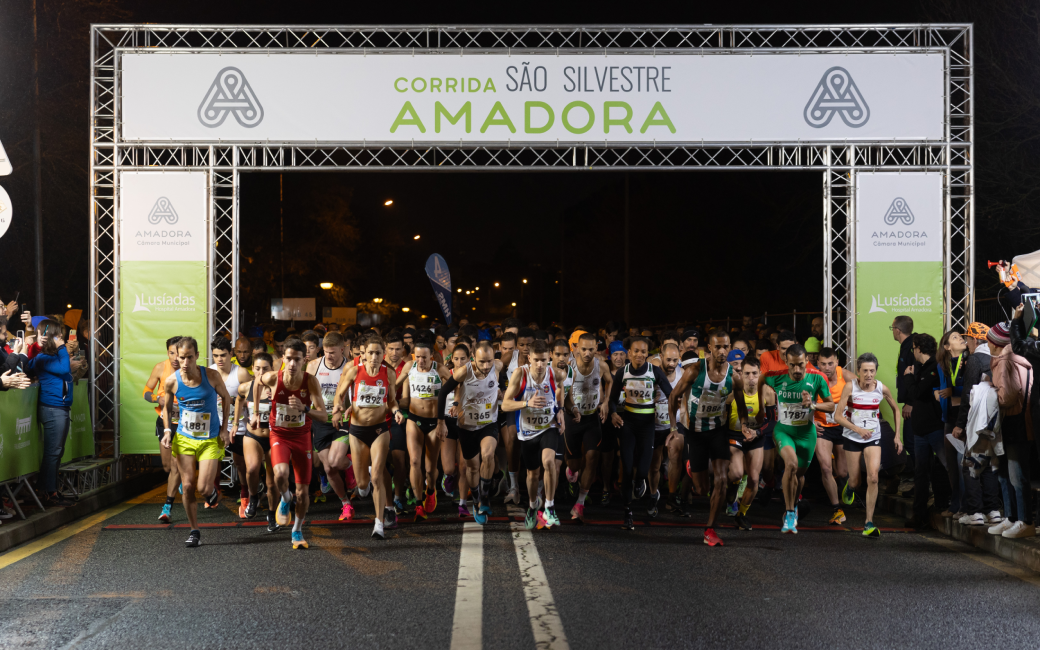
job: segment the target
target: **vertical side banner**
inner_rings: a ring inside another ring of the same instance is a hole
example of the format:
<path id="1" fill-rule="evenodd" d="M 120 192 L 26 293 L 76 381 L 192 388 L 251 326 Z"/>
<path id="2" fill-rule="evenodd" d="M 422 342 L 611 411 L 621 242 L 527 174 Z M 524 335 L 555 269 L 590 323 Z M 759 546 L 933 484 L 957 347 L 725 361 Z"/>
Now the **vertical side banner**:
<path id="1" fill-rule="evenodd" d="M 451 304 L 452 302 L 450 273 L 446 262 L 443 257 L 438 254 L 432 254 L 428 259 L 425 268 L 439 305 L 448 325 L 452 322 Z"/>
<path id="2" fill-rule="evenodd" d="M 155 431 L 156 413 L 153 406 L 143 400 L 144 388 L 154 365 L 166 359 L 165 341 L 172 336 L 193 336 L 199 341 L 201 357 L 208 357 L 207 324 L 208 174 L 204 172 L 127 172 L 122 174 L 119 216 L 120 240 L 120 447 L 122 454 L 159 453 Z"/>
<path id="3" fill-rule="evenodd" d="M 861 173 L 856 175 L 856 306 L 856 353 L 872 352 L 879 360 L 878 379 L 895 393 L 897 360 L 899 347 L 890 328 L 895 317 L 903 315 L 913 318 L 915 332 L 932 334 L 938 342 L 943 333 L 944 316 L 943 253 L 943 179 L 940 173 Z M 886 418 L 892 423 L 891 414 L 885 409 Z M 854 359 L 849 362 L 854 370 Z"/>

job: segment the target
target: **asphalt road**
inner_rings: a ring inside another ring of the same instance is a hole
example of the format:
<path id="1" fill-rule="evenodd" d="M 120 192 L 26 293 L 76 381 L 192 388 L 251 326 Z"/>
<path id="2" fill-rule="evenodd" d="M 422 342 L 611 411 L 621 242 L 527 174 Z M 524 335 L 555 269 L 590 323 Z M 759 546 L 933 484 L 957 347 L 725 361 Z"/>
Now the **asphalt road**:
<path id="1" fill-rule="evenodd" d="M 780 504 L 752 508 L 753 532 L 719 529 L 726 546 L 712 549 L 701 544 L 704 503 L 699 503 L 692 519 L 677 519 L 663 513 L 655 524 L 627 533 L 611 523 L 620 520 L 621 507 L 588 506 L 589 523 L 527 533 L 497 503 L 495 520 L 484 528 L 448 518 L 454 509 L 443 498 L 435 516 L 423 523 L 404 523 L 384 541 L 372 540 L 370 523 L 338 524 L 333 502 L 314 506 L 305 530 L 311 549 L 292 551 L 288 532 L 268 533 L 263 526 L 240 526 L 234 499 L 225 498 L 221 509 L 200 512 L 203 523 L 228 526 L 203 529 L 203 547 L 185 549 L 186 527 L 133 528 L 155 525 L 163 496 L 156 492 L 120 512 L 107 511 L 97 522 L 58 542 L 51 535 L 36 542 L 36 551 L 12 563 L 9 551 L 0 562 L 0 648 L 396 648 L 705 648 L 971 648 L 993 644 L 1003 649 L 1040 647 L 1040 578 L 959 544 L 925 534 L 886 531 L 880 540 L 863 539 L 851 528 L 862 524 L 862 510 L 852 511 L 849 529 L 826 528 L 824 507 L 802 518 L 798 536 L 779 534 Z M 174 526 L 186 522 L 180 504 L 174 507 Z M 883 527 L 900 525 L 880 517 Z"/>

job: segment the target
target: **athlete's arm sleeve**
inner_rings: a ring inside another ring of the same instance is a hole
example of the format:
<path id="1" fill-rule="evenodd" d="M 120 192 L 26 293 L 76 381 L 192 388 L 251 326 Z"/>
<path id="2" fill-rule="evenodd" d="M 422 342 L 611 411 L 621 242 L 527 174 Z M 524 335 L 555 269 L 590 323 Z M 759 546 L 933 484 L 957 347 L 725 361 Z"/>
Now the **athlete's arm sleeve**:
<path id="1" fill-rule="evenodd" d="M 459 386 L 459 384 L 452 373 L 447 380 L 442 385 L 438 397 L 438 420 L 443 421 L 445 418 L 444 414 L 447 406 L 447 396 Z"/>
<path id="2" fill-rule="evenodd" d="M 651 367 L 655 376 L 655 380 L 666 397 L 670 396 L 672 389 L 671 383 L 662 369 L 658 366 L 651 365 Z"/>
<path id="3" fill-rule="evenodd" d="M 616 407 L 621 395 L 624 367 L 616 372 L 613 378 L 608 406 L 611 413 L 616 412 Z"/>

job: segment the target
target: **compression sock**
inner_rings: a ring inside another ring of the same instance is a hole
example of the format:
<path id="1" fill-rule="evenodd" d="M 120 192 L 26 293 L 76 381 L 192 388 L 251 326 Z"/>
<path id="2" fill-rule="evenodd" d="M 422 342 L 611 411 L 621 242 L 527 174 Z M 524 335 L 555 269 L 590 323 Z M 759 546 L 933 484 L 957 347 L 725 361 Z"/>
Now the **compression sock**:
<path id="1" fill-rule="evenodd" d="M 286 490 L 281 494 L 281 498 L 284 502 L 289 503 L 291 503 L 292 499 L 292 493 L 290 490 Z"/>
<path id="2" fill-rule="evenodd" d="M 479 501 L 487 505 L 490 501 L 490 497 L 489 497 L 493 482 L 493 479 L 485 479 L 481 478 L 479 482 L 478 492 L 479 494 Z"/>
<path id="3" fill-rule="evenodd" d="M 302 532 L 303 518 L 297 517 L 295 520 L 292 528 L 292 532 Z"/>
<path id="4" fill-rule="evenodd" d="M 518 486 L 517 482 L 518 472 L 508 472 L 510 486 L 510 490 L 518 490 Z"/>
<path id="5" fill-rule="evenodd" d="M 167 505 L 171 505 L 175 503 L 176 497 L 167 497 L 166 500 L 165 504 Z"/>
<path id="6" fill-rule="evenodd" d="M 578 505 L 584 506 L 585 500 L 588 494 L 588 490 L 580 490 L 577 500 Z"/>

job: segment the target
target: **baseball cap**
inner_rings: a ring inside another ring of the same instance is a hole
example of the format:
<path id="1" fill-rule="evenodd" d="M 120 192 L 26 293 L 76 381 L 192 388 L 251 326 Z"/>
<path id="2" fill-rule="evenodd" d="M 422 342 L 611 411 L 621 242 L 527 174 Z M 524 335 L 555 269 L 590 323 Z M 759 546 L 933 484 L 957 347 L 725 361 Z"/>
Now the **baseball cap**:
<path id="1" fill-rule="evenodd" d="M 727 357 L 727 362 L 743 361 L 745 357 L 745 354 L 742 350 L 736 349 L 730 351 Z"/>
<path id="2" fill-rule="evenodd" d="M 986 325 L 980 322 L 972 322 L 967 328 L 964 334 L 964 336 L 970 337 L 979 340 L 985 340 L 990 328 Z"/>

